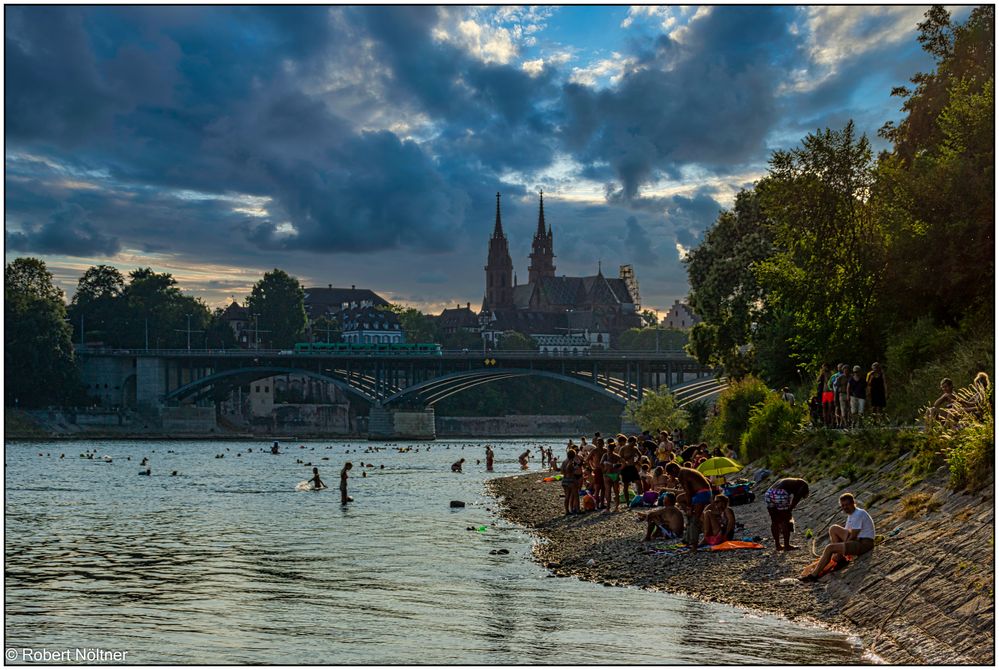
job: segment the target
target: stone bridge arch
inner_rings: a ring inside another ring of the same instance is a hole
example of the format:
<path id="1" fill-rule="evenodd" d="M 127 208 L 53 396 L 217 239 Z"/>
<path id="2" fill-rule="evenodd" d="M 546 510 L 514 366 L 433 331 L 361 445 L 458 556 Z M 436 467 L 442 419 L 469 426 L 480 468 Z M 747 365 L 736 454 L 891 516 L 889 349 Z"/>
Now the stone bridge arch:
<path id="1" fill-rule="evenodd" d="M 166 402 L 181 402 L 214 386 L 220 382 L 229 383 L 233 382 L 246 383 L 269 377 L 288 374 L 301 375 L 333 384 L 352 397 L 360 399 L 372 404 L 377 402 L 375 397 L 338 377 L 300 368 L 284 366 L 254 366 L 222 371 L 211 374 L 174 389 L 163 397 Z"/>
<path id="2" fill-rule="evenodd" d="M 454 373 L 434 378 L 408 387 L 390 396 L 383 401 L 382 405 L 389 409 L 410 404 L 431 407 L 448 397 L 480 385 L 508 379 L 532 376 L 543 377 L 583 387 L 623 406 L 627 401 L 626 397 L 599 384 L 576 376 L 541 370 L 509 368 L 507 369 L 491 369 Z"/>

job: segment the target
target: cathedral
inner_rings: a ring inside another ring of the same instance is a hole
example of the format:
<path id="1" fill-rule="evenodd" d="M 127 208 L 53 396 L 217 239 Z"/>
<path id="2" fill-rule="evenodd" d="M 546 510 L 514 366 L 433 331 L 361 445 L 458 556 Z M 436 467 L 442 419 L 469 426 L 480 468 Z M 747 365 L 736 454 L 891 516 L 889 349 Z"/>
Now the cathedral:
<path id="1" fill-rule="evenodd" d="M 573 347 L 608 346 L 611 338 L 630 328 L 641 327 L 638 285 L 630 265 L 620 265 L 619 277 L 606 277 L 598 265 L 597 275 L 585 277 L 556 276 L 553 231 L 545 220 L 543 193 L 539 195 L 538 223 L 529 258 L 528 283 L 518 285 L 501 219 L 500 196 L 497 192 L 496 215 L 494 229 L 489 241 L 486 275 L 485 295 L 479 317 L 485 338 L 493 340 L 502 332 L 512 330 L 532 336 L 542 344 L 568 338 Z"/>

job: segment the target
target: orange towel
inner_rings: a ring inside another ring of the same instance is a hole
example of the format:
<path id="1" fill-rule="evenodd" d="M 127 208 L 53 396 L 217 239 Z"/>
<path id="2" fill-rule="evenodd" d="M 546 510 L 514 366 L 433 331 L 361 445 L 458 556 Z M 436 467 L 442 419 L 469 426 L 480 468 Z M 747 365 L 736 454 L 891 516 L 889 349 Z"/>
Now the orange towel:
<path id="1" fill-rule="evenodd" d="M 730 541 L 726 541 L 711 547 L 711 551 L 721 551 L 741 549 L 764 549 L 763 545 L 758 543 L 732 540 Z"/>

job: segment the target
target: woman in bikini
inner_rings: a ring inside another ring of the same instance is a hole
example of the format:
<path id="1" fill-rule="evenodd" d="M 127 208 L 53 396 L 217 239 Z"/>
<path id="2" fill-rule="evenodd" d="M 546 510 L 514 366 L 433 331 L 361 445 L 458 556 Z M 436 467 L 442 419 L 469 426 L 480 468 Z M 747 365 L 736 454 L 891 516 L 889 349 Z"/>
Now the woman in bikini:
<path id="1" fill-rule="evenodd" d="M 606 445 L 606 451 L 601 462 L 601 468 L 604 474 L 604 487 L 607 504 L 607 512 L 618 511 L 620 503 L 620 472 L 622 467 L 622 463 L 619 456 L 615 451 L 615 442 L 609 441 Z M 612 501 L 614 506 L 613 510 L 609 509 Z"/>

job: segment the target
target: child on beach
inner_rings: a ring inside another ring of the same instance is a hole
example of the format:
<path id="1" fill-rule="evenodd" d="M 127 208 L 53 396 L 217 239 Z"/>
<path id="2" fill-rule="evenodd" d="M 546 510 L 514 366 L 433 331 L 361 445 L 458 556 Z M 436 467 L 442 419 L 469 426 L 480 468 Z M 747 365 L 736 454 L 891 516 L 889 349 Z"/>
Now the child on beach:
<path id="1" fill-rule="evenodd" d="M 703 516 L 704 543 L 708 545 L 717 545 L 734 537 L 735 523 L 735 514 L 729 506 L 727 496 L 719 493 L 705 509 Z"/>

